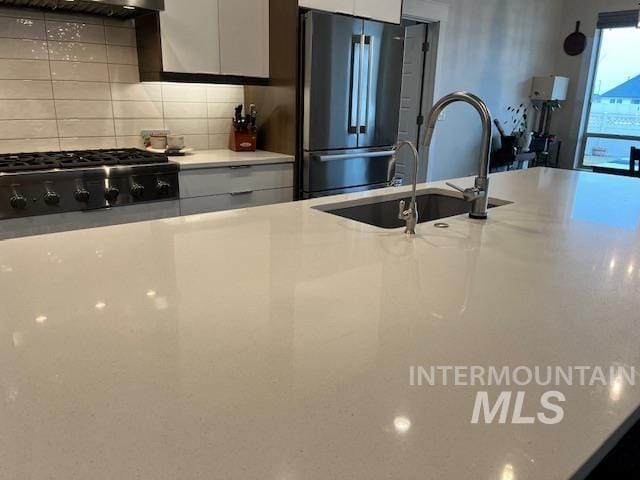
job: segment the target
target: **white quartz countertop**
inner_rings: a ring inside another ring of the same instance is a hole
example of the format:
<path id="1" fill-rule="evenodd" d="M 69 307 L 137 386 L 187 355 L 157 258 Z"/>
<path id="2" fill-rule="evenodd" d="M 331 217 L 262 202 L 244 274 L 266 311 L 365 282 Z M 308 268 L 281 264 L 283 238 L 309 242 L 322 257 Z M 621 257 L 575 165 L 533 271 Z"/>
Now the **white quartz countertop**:
<path id="1" fill-rule="evenodd" d="M 564 418 L 560 424 L 470 424 L 477 387 L 409 386 L 410 365 L 548 366 L 615 365 L 640 367 L 640 229 L 640 180 L 547 169 L 492 174 L 491 196 L 516 203 L 492 210 L 486 223 L 461 216 L 446 220 L 450 229 L 434 229 L 433 222 L 420 224 L 416 237 L 363 225 L 313 209 L 309 206 L 393 192 L 386 191 L 18 239 L 0 241 L 0 389 L 0 479 L 285 479 L 308 480 L 347 479 L 566 479 L 574 474 L 640 406 L 640 386 L 562 387 Z M 525 414 L 536 415 L 544 387 L 485 387 L 494 396 L 502 390 L 526 391 Z"/>
<path id="2" fill-rule="evenodd" d="M 284 163 L 293 163 L 295 158 L 289 155 L 264 151 L 246 152 L 236 152 L 226 149 L 219 149 L 217 150 L 209 150 L 197 151 L 191 154 L 183 156 L 176 156 L 170 157 L 170 160 L 180 165 L 181 170 L 195 169 L 200 168 L 225 167 L 236 165 L 254 165 Z"/>

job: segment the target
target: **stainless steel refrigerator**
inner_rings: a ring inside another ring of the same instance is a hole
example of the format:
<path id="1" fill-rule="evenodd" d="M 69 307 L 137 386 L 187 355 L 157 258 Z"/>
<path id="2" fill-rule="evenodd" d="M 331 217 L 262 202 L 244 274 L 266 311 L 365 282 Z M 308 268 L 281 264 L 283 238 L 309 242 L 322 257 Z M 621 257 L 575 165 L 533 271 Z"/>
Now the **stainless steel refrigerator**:
<path id="1" fill-rule="evenodd" d="M 394 170 L 392 149 L 397 140 L 403 67 L 404 27 L 335 14 L 309 12 L 303 16 L 301 33 L 303 44 L 303 87 L 301 197 L 308 198 L 359 191 L 388 186 L 392 179 Z"/>

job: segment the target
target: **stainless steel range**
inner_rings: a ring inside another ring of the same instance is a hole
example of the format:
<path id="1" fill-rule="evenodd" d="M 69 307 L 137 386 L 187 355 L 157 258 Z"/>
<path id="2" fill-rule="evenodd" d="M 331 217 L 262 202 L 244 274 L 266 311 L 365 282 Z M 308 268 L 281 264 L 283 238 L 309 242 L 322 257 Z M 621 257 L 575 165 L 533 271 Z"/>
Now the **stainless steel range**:
<path id="1" fill-rule="evenodd" d="M 36 223 L 50 225 L 44 231 L 61 230 L 52 225 L 58 218 L 69 224 L 69 215 L 63 217 L 59 215 L 77 212 L 91 212 L 109 210 L 123 213 L 122 221 L 117 221 L 112 213 L 108 222 L 92 221 L 88 226 L 123 222 L 130 207 L 166 202 L 170 210 L 162 214 L 154 213 L 151 218 L 179 214 L 179 199 L 178 165 L 169 161 L 167 156 L 136 149 L 115 149 L 38 153 L 0 154 L 0 220 L 20 219 L 31 217 L 47 216 L 44 220 Z M 83 228 L 82 221 L 90 217 L 79 217 L 71 228 Z M 12 227 L 3 221 L 0 228 L 6 230 Z M 36 222 L 32 221 L 27 224 L 32 227 Z M 158 212 L 157 207 L 148 211 Z M 38 231 L 26 233 L 42 233 Z"/>

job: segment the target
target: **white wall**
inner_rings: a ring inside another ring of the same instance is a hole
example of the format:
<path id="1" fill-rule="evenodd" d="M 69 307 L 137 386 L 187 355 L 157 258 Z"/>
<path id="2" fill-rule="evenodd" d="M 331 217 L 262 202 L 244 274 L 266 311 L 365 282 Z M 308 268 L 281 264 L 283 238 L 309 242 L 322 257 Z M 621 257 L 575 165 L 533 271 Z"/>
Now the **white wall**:
<path id="1" fill-rule="evenodd" d="M 554 70 L 562 8 L 562 0 L 405 0 L 405 13 L 410 11 L 414 17 L 421 9 L 429 19 L 447 12 L 441 25 L 435 90 L 435 99 L 457 90 L 470 90 L 486 100 L 494 116 L 498 118 L 508 118 L 506 107 L 527 101 L 533 76 L 552 74 Z M 453 104 L 446 112 L 445 117 L 438 125 L 429 163 L 428 180 L 436 180 L 477 174 L 479 161 L 478 156 L 481 131 L 478 115 L 470 106 Z"/>
<path id="2" fill-rule="evenodd" d="M 583 107 L 588 87 L 589 68 L 595 56 L 594 43 L 598 13 L 638 9 L 638 0 L 565 0 L 565 5 L 562 17 L 561 30 L 563 39 L 575 29 L 575 21 L 582 21 L 581 30 L 588 38 L 587 50 L 581 56 L 571 57 L 564 53 L 562 40 L 558 45 L 556 57 L 556 73 L 571 78 L 568 100 L 563 104 L 563 108 L 554 114 L 553 129 L 563 141 L 561 160 L 561 165 L 566 168 L 573 168 L 576 155 L 580 147 L 580 124 L 585 111 Z"/>

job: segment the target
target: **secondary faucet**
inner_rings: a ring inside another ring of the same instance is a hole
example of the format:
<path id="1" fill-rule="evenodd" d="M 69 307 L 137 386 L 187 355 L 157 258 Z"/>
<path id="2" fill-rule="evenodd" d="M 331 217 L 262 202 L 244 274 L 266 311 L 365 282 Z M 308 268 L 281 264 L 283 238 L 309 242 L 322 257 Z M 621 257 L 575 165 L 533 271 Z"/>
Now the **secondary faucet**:
<path id="1" fill-rule="evenodd" d="M 394 160 L 401 148 L 408 146 L 412 150 L 414 165 L 414 173 L 411 202 L 409 208 L 405 210 L 406 204 L 405 200 L 402 200 L 399 205 L 399 211 L 398 218 L 406 222 L 405 234 L 415 235 L 416 233 L 415 229 L 418 222 L 418 215 L 416 195 L 418 174 L 419 158 L 419 154 L 413 143 L 409 141 L 402 141 L 398 142 L 394 150 Z"/>
<path id="2" fill-rule="evenodd" d="M 473 188 L 464 189 L 448 182 L 446 184 L 462 193 L 466 201 L 472 202 L 470 217 L 476 219 L 487 219 L 488 200 L 490 155 L 492 138 L 492 118 L 490 110 L 484 101 L 474 94 L 467 92 L 456 92 L 446 96 L 436 103 L 430 112 L 427 124 L 427 130 L 424 144 L 428 149 L 431 145 L 436 124 L 441 114 L 446 107 L 455 102 L 466 102 L 475 108 L 480 115 L 483 127 L 479 173 L 475 180 L 475 184 Z"/>

